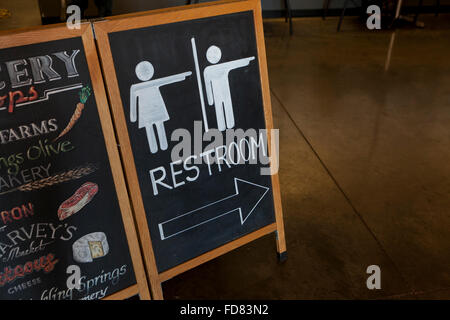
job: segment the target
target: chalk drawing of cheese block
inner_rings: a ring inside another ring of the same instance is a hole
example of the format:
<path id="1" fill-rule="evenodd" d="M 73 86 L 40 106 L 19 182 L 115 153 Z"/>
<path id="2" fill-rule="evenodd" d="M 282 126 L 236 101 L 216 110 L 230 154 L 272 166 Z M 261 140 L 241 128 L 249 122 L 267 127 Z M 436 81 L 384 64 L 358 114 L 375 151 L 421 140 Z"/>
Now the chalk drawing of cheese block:
<path id="1" fill-rule="evenodd" d="M 107 255 L 109 251 L 109 247 L 106 235 L 102 232 L 95 232 L 86 235 L 82 237 L 73 243 L 72 247 L 74 260 L 79 263 L 86 263 L 93 262 L 94 259 L 102 257 Z"/>

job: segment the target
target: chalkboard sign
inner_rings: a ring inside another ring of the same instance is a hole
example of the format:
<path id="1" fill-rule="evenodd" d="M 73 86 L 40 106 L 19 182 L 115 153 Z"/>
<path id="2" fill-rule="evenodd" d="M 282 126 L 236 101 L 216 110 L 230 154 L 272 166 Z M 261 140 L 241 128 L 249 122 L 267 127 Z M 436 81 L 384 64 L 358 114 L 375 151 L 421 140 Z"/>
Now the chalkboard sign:
<path id="1" fill-rule="evenodd" d="M 259 1 L 246 1 L 231 1 L 158 11 L 99 22 L 94 25 L 98 38 L 99 48 L 130 189 L 139 225 L 151 282 L 160 282 L 265 234 L 278 231 L 279 253 L 286 253 L 277 174 L 271 174 L 270 152 L 272 123 Z M 152 287 L 154 298 L 162 298 L 160 287 Z"/>
<path id="2" fill-rule="evenodd" d="M 143 299 L 149 299 L 149 293 L 130 206 L 103 85 L 91 25 L 84 23 L 78 31 L 61 26 L 0 34 L 0 299 L 83 300 L 124 298 L 137 294 Z"/>

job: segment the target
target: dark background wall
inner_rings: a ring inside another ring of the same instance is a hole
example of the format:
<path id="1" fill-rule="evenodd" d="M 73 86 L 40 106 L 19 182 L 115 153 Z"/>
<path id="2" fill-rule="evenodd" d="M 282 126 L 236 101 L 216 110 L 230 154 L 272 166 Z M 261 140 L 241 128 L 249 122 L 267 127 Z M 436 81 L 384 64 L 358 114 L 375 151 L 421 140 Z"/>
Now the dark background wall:
<path id="1" fill-rule="evenodd" d="M 113 0 L 113 15 L 163 8 L 182 5 L 186 4 L 187 0 Z M 320 15 L 323 5 L 323 0 L 290 0 L 294 15 L 301 16 Z M 41 8 L 45 17 L 57 17 L 60 13 L 60 0 L 39 0 Z M 262 5 L 265 12 L 265 16 L 278 16 L 284 8 L 284 0 L 262 0 Z M 339 13 L 344 4 L 345 0 L 330 0 L 330 15 Z M 94 16 L 98 13 L 93 0 L 89 0 L 89 8 L 86 13 L 89 16 Z M 419 0 L 404 0 L 404 7 L 416 6 Z M 441 0 L 442 11 L 450 7 L 450 0 Z M 436 0 L 424 0 L 423 5 L 430 7 L 436 5 Z M 213 1 L 215 0 L 201 0 L 201 2 Z M 355 0 L 356 4 L 360 3 L 360 0 Z M 353 3 L 350 3 L 349 7 L 354 7 Z"/>
<path id="2" fill-rule="evenodd" d="M 130 12 L 141 10 L 147 10 L 172 6 L 182 5 L 186 3 L 186 0 L 154 0 L 150 1 L 146 0 L 115 0 L 115 7 L 114 9 L 117 13 Z M 291 5 L 293 10 L 321 10 L 323 6 L 323 0 L 291 0 Z M 284 0 L 262 0 L 263 11 L 277 11 L 284 9 Z M 345 0 L 330 0 L 330 8 L 342 8 Z M 417 6 L 418 0 L 404 0 L 404 6 Z M 424 6 L 431 6 L 436 4 L 436 0 L 424 0 Z M 450 5 L 450 1 L 446 0 L 441 0 L 441 5 Z M 353 3 L 350 3 L 349 7 L 353 7 Z M 356 3 L 360 3 L 360 0 L 355 0 Z M 201 2 L 205 2 L 208 0 L 201 0 Z"/>

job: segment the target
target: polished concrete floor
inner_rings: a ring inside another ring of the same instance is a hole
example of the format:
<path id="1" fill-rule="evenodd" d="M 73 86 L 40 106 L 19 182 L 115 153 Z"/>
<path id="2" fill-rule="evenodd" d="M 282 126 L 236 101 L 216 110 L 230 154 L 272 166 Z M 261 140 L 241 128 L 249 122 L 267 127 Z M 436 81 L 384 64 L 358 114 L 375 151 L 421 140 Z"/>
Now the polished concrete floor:
<path id="1" fill-rule="evenodd" d="M 280 129 L 281 155 L 280 179 L 289 257 L 284 264 L 277 264 L 273 235 L 263 238 L 164 283 L 163 290 L 167 299 L 353 299 L 399 298 L 403 299 L 450 298 L 450 15 L 420 17 L 426 24 L 425 30 L 404 26 L 394 31 L 370 31 L 362 29 L 357 19 L 346 18 L 341 33 L 335 33 L 337 18 L 316 19 L 294 19 L 295 35 L 290 37 L 285 23 L 281 20 L 265 21 L 266 41 L 275 126 Z M 381 267 L 381 290 L 368 290 L 366 286 L 366 267 L 374 264 Z"/>

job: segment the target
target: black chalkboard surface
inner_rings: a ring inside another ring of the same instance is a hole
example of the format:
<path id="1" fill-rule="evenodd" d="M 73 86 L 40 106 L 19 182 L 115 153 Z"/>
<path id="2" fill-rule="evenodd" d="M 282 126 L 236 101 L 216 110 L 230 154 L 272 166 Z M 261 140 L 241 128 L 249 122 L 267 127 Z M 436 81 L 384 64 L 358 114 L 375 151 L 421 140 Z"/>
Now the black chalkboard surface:
<path id="1" fill-rule="evenodd" d="M 258 135 L 243 140 L 238 138 L 226 142 L 227 132 L 232 130 L 265 129 L 264 113 L 252 11 L 111 33 L 109 39 L 140 186 L 142 194 L 158 270 L 162 272 L 275 221 L 270 176 L 260 174 L 261 163 L 233 165 L 241 157 L 248 158 L 250 154 L 243 154 L 252 148 L 257 153 L 263 145 L 255 146 L 260 141 Z M 212 79 L 222 72 L 222 79 L 212 84 L 212 95 L 216 99 L 231 99 L 231 106 L 224 106 L 224 124 L 219 123 L 215 107 L 208 105 L 208 94 L 204 81 L 200 91 L 196 68 L 196 58 L 201 78 L 205 78 L 209 66 L 215 66 L 208 61 L 207 53 L 219 55 L 225 72 L 212 70 Z M 211 158 L 229 150 L 236 150 L 236 158 L 217 164 L 208 164 L 207 153 L 211 151 Z M 211 141 L 202 141 L 202 135 L 214 132 L 224 139 L 210 148 Z M 174 155 L 183 144 L 192 147 L 191 152 L 177 159 Z M 195 156 L 194 160 L 204 160 L 199 164 L 185 162 L 189 156 Z M 201 103 L 203 98 L 208 126 L 207 133 Z M 152 149 L 152 134 L 157 141 Z M 216 85 L 222 88 L 224 92 L 216 92 Z M 234 116 L 235 125 L 227 123 Z M 221 124 L 230 129 L 218 130 Z M 153 72 L 153 77 L 149 78 L 148 72 Z"/>
<path id="2" fill-rule="evenodd" d="M 287 257 L 276 158 L 276 141 L 273 129 L 260 4 L 260 0 L 224 0 L 189 6 L 164 9 L 111 18 L 94 23 L 95 32 L 131 198 L 153 298 L 163 299 L 161 283 L 175 276 L 267 234 L 275 232 L 280 261 Z"/>
<path id="3" fill-rule="evenodd" d="M 51 300 L 74 299 L 102 299 L 136 284 L 135 276 L 100 120 L 84 47 L 81 36 L 65 39 L 0 49 L 0 299 L 38 299 Z M 40 40 L 45 40 L 45 32 Z"/>

